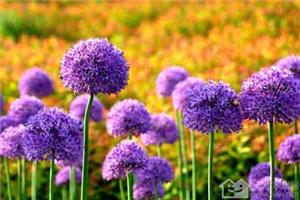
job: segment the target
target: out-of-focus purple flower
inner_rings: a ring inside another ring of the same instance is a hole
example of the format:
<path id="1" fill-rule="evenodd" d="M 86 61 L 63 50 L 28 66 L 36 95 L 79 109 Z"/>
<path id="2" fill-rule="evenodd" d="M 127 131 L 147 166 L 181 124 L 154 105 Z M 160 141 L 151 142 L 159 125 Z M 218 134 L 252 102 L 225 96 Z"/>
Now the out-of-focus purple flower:
<path id="1" fill-rule="evenodd" d="M 295 77 L 300 79 L 300 56 L 292 55 L 285 57 L 281 59 L 277 62 L 276 61 L 275 66 L 277 66 L 281 68 L 284 68 L 289 70 L 293 73 Z"/>
<path id="2" fill-rule="evenodd" d="M 11 105 L 8 114 L 9 118 L 11 118 L 15 123 L 16 124 L 20 124 L 25 123 L 28 119 L 30 117 L 38 113 L 44 106 L 42 102 L 42 101 L 35 97 L 31 96 L 22 96 L 14 101 Z"/>
<path id="3" fill-rule="evenodd" d="M 271 176 L 270 175 L 270 164 L 268 163 L 260 163 L 251 168 L 248 178 L 248 182 L 250 186 L 254 186 L 258 181 L 265 177 Z M 283 176 L 278 168 L 276 166 L 275 171 L 275 177 L 279 178 L 283 178 Z"/>
<path id="4" fill-rule="evenodd" d="M 270 68 L 265 68 L 253 75 L 248 79 L 244 81 L 242 85 L 241 90 L 239 97 L 242 110 L 244 118 L 251 119 L 260 122 L 258 123 L 264 124 L 272 120 L 276 122 L 285 123 L 290 123 L 300 115 L 300 80 L 293 77 L 292 72 L 287 69 L 281 69 L 277 67 L 272 67 Z"/>
<path id="5" fill-rule="evenodd" d="M 14 126 L 15 124 L 15 123 L 10 117 L 6 116 L 0 116 L 0 133 L 10 126 Z"/>
<path id="6" fill-rule="evenodd" d="M 19 89 L 21 96 L 25 95 L 34 96 L 40 98 L 48 96 L 53 92 L 53 85 L 52 81 L 47 73 L 37 67 L 33 68 L 32 68 L 25 72 L 25 73 L 21 78 L 19 82 Z"/>
<path id="7" fill-rule="evenodd" d="M 205 84 L 203 80 L 192 77 L 188 77 L 183 81 L 178 83 L 175 87 L 174 91 L 172 92 L 172 96 L 173 104 L 174 108 L 179 110 L 181 111 L 188 100 L 188 98 L 187 100 L 189 90 L 191 90 L 195 87 L 200 84 L 201 85 Z"/>
<path id="8" fill-rule="evenodd" d="M 187 72 L 184 68 L 175 66 L 171 67 L 170 67 L 162 71 L 158 76 L 156 82 L 156 90 L 159 95 L 164 96 L 170 96 L 172 93 L 176 85 L 177 84 L 182 81 L 186 79 L 188 77 L 188 73 Z"/>
<path id="9" fill-rule="evenodd" d="M 83 93 L 92 94 L 103 93 L 108 94 L 117 93 L 123 89 L 128 83 L 128 76 L 129 66 L 124 56 L 122 51 L 113 45 L 106 39 L 94 38 L 96 39 L 91 39 L 83 40 L 74 45 L 71 49 L 69 49 L 63 57 L 61 64 L 61 78 L 64 84 L 68 89 L 78 93 Z"/>
<path id="10" fill-rule="evenodd" d="M 108 114 L 107 119 L 106 126 L 108 133 L 116 137 L 120 136 L 133 135 L 138 135 L 146 132 L 150 129 L 151 125 L 151 117 L 143 104 L 136 100 L 126 99 L 115 104 L 111 109 Z"/>
<path id="11" fill-rule="evenodd" d="M 270 190 L 270 177 L 265 177 L 259 181 L 253 186 L 251 186 L 251 200 L 269 200 Z M 293 200 L 293 193 L 292 195 L 291 189 L 287 182 L 285 180 L 278 178 L 275 177 L 275 200 Z"/>
<path id="12" fill-rule="evenodd" d="M 203 85 L 199 85 L 195 87 L 189 91 L 188 96 L 189 101 L 185 105 L 183 109 L 183 118 L 184 125 L 192 130 L 196 130 L 203 133 L 213 133 L 221 131 L 226 134 L 233 132 L 237 132 L 241 129 L 242 117 L 241 112 L 239 106 L 236 101 L 237 100 L 237 96 L 235 92 L 229 85 L 222 82 L 217 82 L 211 81 Z"/>
<path id="13" fill-rule="evenodd" d="M 162 114 L 155 114 L 151 116 L 152 120 L 152 124 L 150 130 L 146 133 L 141 135 L 141 138 L 144 144 L 147 145 L 155 144 L 156 145 L 161 145 L 164 143 L 168 143 L 172 144 L 177 140 L 179 136 L 177 127 L 173 119 L 168 115 L 164 113 L 160 113 Z"/>
<path id="14" fill-rule="evenodd" d="M 0 114 L 1 116 L 4 112 L 4 102 L 2 94 L 0 92 Z"/>
<path id="15" fill-rule="evenodd" d="M 26 157 L 30 160 L 42 160 L 46 159 L 59 161 L 62 160 L 70 165 L 78 161 L 78 159 L 82 153 L 83 140 L 82 137 L 82 124 L 80 120 L 71 117 L 61 110 L 57 108 L 45 108 L 37 114 L 29 118 L 26 124 L 26 129 L 23 135 L 23 146 Z"/>
<path id="16" fill-rule="evenodd" d="M 84 119 L 84 116 L 87 103 L 88 103 L 89 97 L 88 95 L 81 95 L 79 96 L 78 96 L 71 102 L 70 107 L 70 114 L 77 117 L 81 119 Z M 103 106 L 99 99 L 96 97 L 94 97 L 90 113 L 91 118 L 93 121 L 98 122 L 102 120 L 103 112 Z"/>
<path id="17" fill-rule="evenodd" d="M 56 174 L 55 181 L 56 186 L 67 185 L 69 183 L 70 179 L 70 173 L 71 167 L 65 167 L 63 168 Z M 79 168 L 75 168 L 76 178 L 76 180 L 79 184 L 81 181 L 81 169 Z"/>
<path id="18" fill-rule="evenodd" d="M 20 158 L 24 156 L 24 154 L 22 142 L 22 136 L 24 132 L 25 127 L 22 125 L 18 125 L 20 126 L 11 126 L 5 129 L 0 135 L 0 156 L 3 156 L 11 158 Z"/>
<path id="19" fill-rule="evenodd" d="M 162 183 L 160 183 L 155 186 L 153 183 L 149 182 L 138 182 L 140 183 L 135 183 L 133 187 L 133 195 L 135 200 L 147 200 L 154 199 L 155 197 L 155 188 L 157 191 L 158 197 L 162 198 L 164 194 L 164 189 Z"/>
<path id="20" fill-rule="evenodd" d="M 136 171 L 144 168 L 147 166 L 148 158 L 146 154 L 140 146 L 134 142 L 129 140 L 124 140 L 120 143 L 109 152 L 106 157 L 102 167 L 102 175 L 104 179 L 109 180 L 123 178 L 125 177 L 127 173 L 135 172 Z"/>
<path id="21" fill-rule="evenodd" d="M 300 163 L 300 135 L 293 135 L 288 137 L 280 144 L 280 145 L 277 152 L 277 156 L 278 160 L 289 163 Z"/>

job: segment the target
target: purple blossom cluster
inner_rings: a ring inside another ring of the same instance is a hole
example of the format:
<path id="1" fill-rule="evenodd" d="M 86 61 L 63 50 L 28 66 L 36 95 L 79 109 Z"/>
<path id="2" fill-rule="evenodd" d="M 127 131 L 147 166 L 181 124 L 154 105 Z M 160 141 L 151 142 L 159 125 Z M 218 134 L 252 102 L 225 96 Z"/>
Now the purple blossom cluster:
<path id="1" fill-rule="evenodd" d="M 24 156 L 23 145 L 22 135 L 23 135 L 25 128 L 23 125 L 18 125 L 20 126 L 11 126 L 7 128 L 1 133 L 0 134 L 0 156 L 3 156 L 11 158 L 21 158 Z"/>
<path id="2" fill-rule="evenodd" d="M 66 88 L 77 93 L 95 94 L 100 93 L 108 94 L 117 93 L 123 89 L 127 85 L 129 65 L 125 59 L 122 51 L 110 43 L 107 39 L 96 38 L 94 39 L 89 39 L 80 41 L 67 51 L 61 62 L 61 79 Z"/>
<path id="3" fill-rule="evenodd" d="M 291 164 L 292 163 L 300 163 L 300 135 L 294 135 L 286 138 L 280 145 L 277 152 L 277 156 L 278 160 Z"/>
<path id="4" fill-rule="evenodd" d="M 0 134 L 7 128 L 10 126 L 16 125 L 15 124 L 15 123 L 10 117 L 6 116 L 0 116 Z"/>
<path id="5" fill-rule="evenodd" d="M 70 175 L 71 167 L 65 167 L 61 169 L 60 169 L 58 173 L 56 175 L 55 180 L 55 184 L 58 186 L 67 185 L 69 183 L 70 179 Z M 79 183 L 81 182 L 81 169 L 79 168 L 75 168 L 76 178 L 76 182 Z"/>
<path id="6" fill-rule="evenodd" d="M 149 182 L 141 182 L 143 183 L 138 183 L 134 184 L 133 189 L 133 196 L 135 200 L 141 200 L 154 199 L 155 195 L 155 191 L 157 191 L 157 195 L 160 199 L 161 198 L 164 196 L 164 189 L 162 183 L 160 183 L 155 186 L 153 183 Z"/>
<path id="7" fill-rule="evenodd" d="M 277 67 L 290 70 L 294 75 L 296 78 L 300 79 L 300 56 L 292 55 L 285 57 L 281 59 L 277 62 L 275 64 Z"/>
<path id="8" fill-rule="evenodd" d="M 152 124 L 150 130 L 146 133 L 141 135 L 142 142 L 146 145 L 152 145 L 150 144 L 158 145 L 162 145 L 163 143 L 167 143 L 172 144 L 177 140 L 179 136 L 178 129 L 173 119 L 168 115 L 164 113 L 160 113 L 162 114 L 155 114 L 151 116 L 152 120 Z"/>

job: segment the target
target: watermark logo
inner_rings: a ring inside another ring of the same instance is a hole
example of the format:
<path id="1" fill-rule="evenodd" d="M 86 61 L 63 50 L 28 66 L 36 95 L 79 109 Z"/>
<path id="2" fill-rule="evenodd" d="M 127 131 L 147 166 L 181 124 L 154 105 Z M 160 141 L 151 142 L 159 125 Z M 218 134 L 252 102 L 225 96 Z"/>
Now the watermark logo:
<path id="1" fill-rule="evenodd" d="M 249 198 L 249 186 L 247 182 L 242 179 L 239 179 L 239 180 L 235 182 L 230 179 L 227 179 L 226 181 L 222 183 L 219 187 L 221 187 L 222 191 L 222 198 L 225 199 L 245 199 Z"/>

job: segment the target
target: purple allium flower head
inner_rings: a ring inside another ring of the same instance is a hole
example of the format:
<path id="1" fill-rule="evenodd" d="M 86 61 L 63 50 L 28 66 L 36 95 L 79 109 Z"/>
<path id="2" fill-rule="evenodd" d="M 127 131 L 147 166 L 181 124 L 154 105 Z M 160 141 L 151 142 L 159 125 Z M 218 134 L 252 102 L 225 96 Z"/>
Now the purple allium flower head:
<path id="1" fill-rule="evenodd" d="M 270 164 L 268 163 L 260 163 L 251 168 L 248 178 L 248 182 L 250 186 L 254 186 L 258 181 L 265 177 L 270 176 Z M 275 171 L 275 177 L 279 178 L 283 178 L 283 176 L 278 168 L 276 166 Z"/>
<path id="2" fill-rule="evenodd" d="M 8 116 L 17 124 L 25 123 L 28 119 L 30 117 L 38 113 L 44 106 L 42 102 L 42 101 L 35 97 L 31 96 L 22 96 L 13 102 L 9 109 Z"/>
<path id="3" fill-rule="evenodd" d="M 119 136 L 125 136 L 129 134 L 134 135 L 138 135 L 142 133 L 146 133 L 151 127 L 151 117 L 143 104 L 136 100 L 126 99 L 115 104 L 111 109 L 108 114 L 107 118 L 106 127 L 109 133 L 110 134 L 116 137 Z"/>
<path id="4" fill-rule="evenodd" d="M 23 125 L 19 125 L 17 126 L 11 126 L 5 129 L 0 135 L 0 155 L 3 156 L 11 158 L 20 158 L 24 156 L 23 146 L 22 141 L 22 136 L 24 132 L 25 128 Z"/>
<path id="5" fill-rule="evenodd" d="M 161 198 L 163 197 L 164 193 L 164 189 L 162 183 L 158 183 L 156 187 L 152 182 L 138 182 L 140 183 L 135 183 L 133 187 L 133 195 L 135 200 L 149 200 L 154 199 L 155 195 L 155 186 L 157 189 L 158 197 Z"/>
<path id="6" fill-rule="evenodd" d="M 70 179 L 70 173 L 71 167 L 65 167 L 63 168 L 56 174 L 55 181 L 56 186 L 67 185 L 69 183 Z M 76 179 L 77 183 L 80 183 L 81 181 L 81 169 L 79 168 L 75 168 L 76 175 Z"/>
<path id="7" fill-rule="evenodd" d="M 19 82 L 19 89 L 21 96 L 25 95 L 34 96 L 40 98 L 48 96 L 53 92 L 53 85 L 52 81 L 47 73 L 37 67 L 30 69 L 27 71 L 25 73 L 21 78 Z"/>
<path id="8" fill-rule="evenodd" d="M 78 96 L 71 102 L 70 107 L 70 114 L 77 117 L 81 119 L 84 119 L 84 116 L 87 103 L 88 103 L 89 97 L 88 95 L 81 95 L 79 96 Z M 103 106 L 99 99 L 96 97 L 95 96 L 92 104 L 90 116 L 93 121 L 98 122 L 102 120 L 103 112 Z"/>
<path id="9" fill-rule="evenodd" d="M 292 72 L 296 78 L 300 79 L 300 56 L 292 55 L 290 56 L 288 56 L 281 59 L 277 62 L 276 61 L 275 66 L 279 67 L 280 68 L 285 68 L 291 71 L 293 71 Z"/>
<path id="10" fill-rule="evenodd" d="M 15 124 L 15 123 L 10 117 L 6 116 L 0 116 L 0 135 L 2 132 L 3 131 L 10 126 L 14 126 Z"/>
<path id="11" fill-rule="evenodd" d="M 113 45 L 106 39 L 95 38 L 97 39 L 94 39 L 83 40 L 74 45 L 72 48 L 67 51 L 62 60 L 61 65 L 61 78 L 64 84 L 68 89 L 78 93 L 96 94 L 101 93 L 110 94 L 120 92 L 128 83 L 128 77 L 129 65 L 125 59 L 122 51 Z"/>
<path id="12" fill-rule="evenodd" d="M 280 144 L 280 145 L 277 152 L 277 156 L 278 160 L 289 163 L 300 163 L 300 135 L 293 135 L 288 137 Z"/>
<path id="13" fill-rule="evenodd" d="M 257 121 L 262 124 L 264 124 L 272 120 L 279 122 L 290 123 L 300 115 L 300 80 L 296 79 L 291 72 L 287 69 L 282 69 L 274 67 L 269 68 L 265 68 L 251 76 L 250 78 L 244 81 L 242 85 L 241 90 L 239 97 L 242 110 L 244 118 L 251 119 Z"/>
<path id="14" fill-rule="evenodd" d="M 26 157 L 30 160 L 43 160 L 45 159 L 58 161 L 62 160 L 66 163 L 68 161 L 71 166 L 75 161 L 76 163 L 82 152 L 83 141 L 82 136 L 82 125 L 79 119 L 70 117 L 66 113 L 61 110 L 57 108 L 45 108 L 37 114 L 29 118 L 26 124 L 26 129 L 23 135 L 23 146 Z"/>
<path id="15" fill-rule="evenodd" d="M 151 126 L 150 130 L 146 133 L 141 135 L 141 138 L 144 144 L 147 145 L 155 144 L 156 145 L 162 145 L 163 143 L 167 143 L 172 144 L 177 140 L 179 136 L 177 127 L 173 119 L 168 115 L 164 113 L 160 113 L 162 114 L 155 114 L 151 116 L 152 120 Z"/>
<path id="16" fill-rule="evenodd" d="M 253 186 L 251 186 L 251 200 L 269 200 L 270 190 L 270 177 L 265 177 L 259 181 Z M 293 195 L 291 191 L 291 189 L 287 182 L 285 180 L 278 178 L 275 177 L 275 200 L 294 200 Z"/>
<path id="17" fill-rule="evenodd" d="M 201 84 L 189 91 L 188 96 L 189 101 L 185 105 L 183 109 L 183 122 L 186 126 L 192 130 L 196 130 L 203 133 L 212 133 L 221 131 L 226 134 L 233 132 L 238 132 L 241 128 L 242 117 L 241 112 L 239 106 L 236 102 L 237 96 L 235 92 L 229 85 L 222 82 L 217 82 L 211 81 L 203 85 Z"/>
<path id="18" fill-rule="evenodd" d="M 171 67 L 170 67 L 162 71 L 158 76 L 156 82 L 156 90 L 159 95 L 164 96 L 170 96 L 172 93 L 176 85 L 177 84 L 182 81 L 186 79 L 188 77 L 188 73 L 187 72 L 184 68 L 175 66 Z"/>
<path id="19" fill-rule="evenodd" d="M 121 178 L 125 177 L 127 173 L 135 172 L 136 171 L 144 168 L 147 166 L 148 158 L 146 154 L 140 146 L 133 141 L 129 140 L 124 140 L 121 142 L 108 153 L 103 164 L 102 169 L 102 175 L 104 179 L 109 180 Z"/>
<path id="20" fill-rule="evenodd" d="M 189 77 L 184 80 L 185 81 L 180 82 L 176 85 L 174 90 L 172 94 L 173 105 L 175 109 L 177 109 L 181 111 L 183 109 L 184 105 L 188 100 L 187 98 L 188 96 L 188 91 L 200 84 L 204 84 L 204 82 L 203 80 L 192 77 Z"/>

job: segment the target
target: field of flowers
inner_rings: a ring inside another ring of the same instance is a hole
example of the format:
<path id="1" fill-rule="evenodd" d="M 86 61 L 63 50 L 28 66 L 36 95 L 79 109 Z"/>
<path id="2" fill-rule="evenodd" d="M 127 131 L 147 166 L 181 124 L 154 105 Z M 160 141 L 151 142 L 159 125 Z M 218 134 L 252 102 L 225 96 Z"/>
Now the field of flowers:
<path id="1" fill-rule="evenodd" d="M 20 78 L 28 69 L 37 66 L 49 74 L 54 86 L 54 93 L 41 100 L 48 106 L 57 106 L 67 111 L 76 94 L 67 90 L 60 78 L 60 69 L 62 58 L 68 49 L 81 39 L 104 37 L 123 51 L 130 68 L 128 85 L 120 93 L 108 95 L 97 94 L 104 107 L 104 119 L 99 122 L 90 122 L 90 148 L 89 199 L 119 199 L 119 186 L 117 181 L 107 181 L 103 179 L 101 169 L 106 155 L 121 139 L 109 135 L 106 128 L 107 114 L 112 106 L 119 101 L 129 98 L 138 100 L 144 104 L 150 113 L 166 113 L 176 118 L 171 98 L 158 95 L 156 91 L 156 79 L 162 70 L 174 65 L 183 67 L 192 77 L 227 82 L 236 92 L 240 92 L 243 80 L 262 68 L 270 66 L 283 57 L 293 54 L 300 54 L 300 20 L 300 1 L 276 2 L 264 2 L 260 1 L 246 2 L 192 2 L 188 3 L 148 1 L 143 3 L 139 2 L 84 3 L 64 1 L 60 3 L 0 3 L 0 90 L 4 100 L 3 115 L 8 112 L 10 105 L 20 96 L 18 86 Z M 269 161 L 268 146 L 268 127 L 246 119 L 239 134 L 216 134 L 214 151 L 213 180 L 213 189 L 214 199 L 221 199 L 221 189 L 219 185 L 229 178 L 236 181 L 241 178 L 247 180 L 251 167 L 261 162 Z M 208 136 L 204 134 L 196 134 L 197 199 L 207 199 L 207 170 Z M 164 185 L 165 191 L 164 199 L 179 199 L 179 176 L 177 143 L 162 145 L 162 156 L 170 161 L 175 173 L 174 180 Z M 47 199 L 49 163 L 40 162 L 37 199 Z M 275 127 L 275 144 L 276 150 L 285 138 L 294 133 L 292 125 L 277 123 Z M 275 162 L 287 181 L 293 181 L 294 168 L 281 162 Z M 17 188 L 17 163 L 10 160 L 10 170 L 13 188 Z M 191 161 L 190 142 L 190 132 L 187 128 L 185 131 L 188 160 L 189 166 Z M 154 146 L 146 146 L 137 139 L 152 157 L 158 153 Z M 54 187 L 54 199 L 61 199 L 62 187 Z M 0 188 L 3 199 L 8 199 L 5 186 Z M 4 169 L 1 167 L 1 182 L 6 183 Z M 191 177 L 193 168 L 189 167 L 186 173 Z M 29 186 L 27 192 L 28 200 L 31 194 Z"/>

